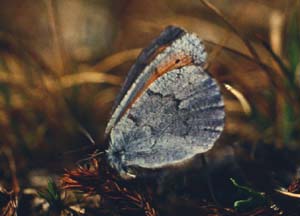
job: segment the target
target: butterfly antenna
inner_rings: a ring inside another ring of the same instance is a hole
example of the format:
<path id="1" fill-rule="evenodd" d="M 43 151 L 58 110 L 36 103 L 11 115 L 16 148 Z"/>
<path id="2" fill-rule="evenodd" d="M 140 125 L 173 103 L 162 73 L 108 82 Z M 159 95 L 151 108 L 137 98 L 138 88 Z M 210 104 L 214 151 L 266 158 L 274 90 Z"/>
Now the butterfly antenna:
<path id="1" fill-rule="evenodd" d="M 79 124 L 78 127 L 79 127 L 79 131 L 90 141 L 92 145 L 95 145 L 95 141 L 88 131 L 83 127 Z"/>
<path id="2" fill-rule="evenodd" d="M 83 163 L 89 161 L 92 159 L 102 155 L 106 152 L 102 151 L 99 151 L 99 152 L 96 151 L 93 153 L 88 157 L 80 160 L 76 162 L 77 163 L 75 164 L 80 166 L 82 162 Z"/>
<path id="3" fill-rule="evenodd" d="M 83 134 L 88 140 L 92 145 L 93 146 L 97 145 L 96 144 L 95 141 L 87 130 L 79 124 L 78 125 L 77 123 L 79 132 Z M 93 147 L 89 146 L 85 146 L 80 148 L 79 148 L 68 151 L 63 153 L 63 155 L 67 155 L 72 154 L 85 150 L 91 149 Z"/>

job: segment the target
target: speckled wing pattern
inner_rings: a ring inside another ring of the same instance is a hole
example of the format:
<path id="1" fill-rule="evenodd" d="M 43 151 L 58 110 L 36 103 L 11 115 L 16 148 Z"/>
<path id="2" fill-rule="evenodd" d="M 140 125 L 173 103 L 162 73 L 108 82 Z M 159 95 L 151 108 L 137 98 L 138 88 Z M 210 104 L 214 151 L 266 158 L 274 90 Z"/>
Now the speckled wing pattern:
<path id="1" fill-rule="evenodd" d="M 112 116 L 115 116 L 108 126 L 108 130 L 110 143 L 107 153 L 110 164 L 121 173 L 127 172 L 131 167 L 152 168 L 159 168 L 183 162 L 191 158 L 200 153 L 208 151 L 214 144 L 222 132 L 224 125 L 224 106 L 219 87 L 216 81 L 212 78 L 204 71 L 202 66 L 205 60 L 206 56 L 202 42 L 196 35 L 185 32 L 178 37 L 160 53 L 137 75 L 135 80 L 131 83 Z M 156 72 L 166 70 L 150 82 L 148 82 Z M 179 61 L 186 62 L 177 67 L 175 63 Z"/>
<path id="2" fill-rule="evenodd" d="M 129 71 L 125 81 L 114 103 L 112 110 L 112 115 L 110 120 L 107 126 L 105 133 L 108 134 L 113 126 L 122 114 L 123 107 L 125 107 L 129 104 L 131 99 L 135 96 L 138 91 L 145 83 L 147 79 L 153 72 L 148 69 L 148 73 L 145 77 L 140 83 L 139 85 L 135 85 L 130 92 L 129 90 L 132 85 L 136 80 L 143 70 L 149 65 L 149 61 L 154 57 L 156 53 L 160 48 L 168 45 L 175 40 L 181 36 L 185 33 L 182 29 L 172 26 L 168 26 L 150 45 L 141 52 L 137 59 L 135 64 L 131 68 Z"/>
<path id="3" fill-rule="evenodd" d="M 113 112 L 125 95 L 129 88 L 147 65 L 149 64 L 149 60 L 151 60 L 151 59 L 160 48 L 167 45 L 184 34 L 185 33 L 182 29 L 172 26 L 168 26 L 150 45 L 141 52 L 137 59 L 135 64 L 133 65 L 129 71 L 125 81 L 114 103 L 112 110 Z"/>
<path id="4" fill-rule="evenodd" d="M 173 60 L 177 58 L 179 59 L 184 57 L 189 60 L 194 61 L 198 64 L 202 64 L 207 56 L 202 43 L 195 34 L 189 34 L 179 28 L 172 26 L 168 26 L 157 39 L 153 41 L 149 47 L 143 50 L 136 62 L 131 69 L 119 95 L 118 95 L 113 109 L 113 113 L 107 125 L 105 132 L 106 136 L 110 133 L 111 128 L 118 122 L 128 106 L 145 85 L 150 78 L 156 73 L 158 68 L 171 64 Z M 159 48 L 164 48 L 163 51 L 159 52 Z M 182 65 L 179 61 L 178 67 Z M 151 58 L 152 62 L 149 62 Z M 176 68 L 176 65 L 172 65 Z M 163 68 L 167 70 L 167 67 Z"/>

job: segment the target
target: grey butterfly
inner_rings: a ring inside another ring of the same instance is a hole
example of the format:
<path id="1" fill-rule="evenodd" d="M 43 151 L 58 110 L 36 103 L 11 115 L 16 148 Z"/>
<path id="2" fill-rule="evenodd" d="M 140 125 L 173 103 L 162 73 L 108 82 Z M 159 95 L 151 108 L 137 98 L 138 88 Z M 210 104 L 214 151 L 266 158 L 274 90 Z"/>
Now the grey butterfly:
<path id="1" fill-rule="evenodd" d="M 134 177 L 140 174 L 134 168 L 145 169 L 153 169 L 166 167 L 183 163 L 189 160 L 198 154 L 203 153 L 211 149 L 223 130 L 225 113 L 223 100 L 218 84 L 203 68 L 207 55 L 202 42 L 195 34 L 187 32 L 177 27 L 169 26 L 146 48 L 142 51 L 136 62 L 132 67 L 115 102 L 111 118 L 107 126 L 105 133 L 109 141 L 109 146 L 107 150 L 107 157 L 110 165 L 124 178 Z"/>

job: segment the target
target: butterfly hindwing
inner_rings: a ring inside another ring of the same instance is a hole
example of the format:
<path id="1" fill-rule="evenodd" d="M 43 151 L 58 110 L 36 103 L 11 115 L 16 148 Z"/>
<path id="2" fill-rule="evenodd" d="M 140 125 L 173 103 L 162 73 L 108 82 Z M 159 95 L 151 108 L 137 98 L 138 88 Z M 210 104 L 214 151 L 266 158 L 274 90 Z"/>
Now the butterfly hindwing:
<path id="1" fill-rule="evenodd" d="M 136 166 L 144 168 L 157 168 L 182 162 L 200 153 L 205 152 L 210 149 L 223 130 L 224 122 L 224 107 L 222 97 L 218 86 L 215 80 L 208 75 L 200 66 L 187 66 L 173 70 L 163 75 L 153 82 L 146 91 L 145 91 L 120 120 L 111 131 L 111 142 L 109 152 L 110 161 L 114 167 L 125 167 Z"/>

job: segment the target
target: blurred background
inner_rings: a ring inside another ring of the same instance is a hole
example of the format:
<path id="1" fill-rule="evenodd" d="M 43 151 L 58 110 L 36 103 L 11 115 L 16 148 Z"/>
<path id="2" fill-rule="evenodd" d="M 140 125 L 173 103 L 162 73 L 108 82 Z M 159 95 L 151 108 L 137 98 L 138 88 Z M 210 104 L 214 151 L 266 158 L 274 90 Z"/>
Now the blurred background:
<path id="1" fill-rule="evenodd" d="M 196 34 L 204 40 L 209 55 L 207 69 L 220 83 L 225 100 L 226 118 L 226 127 L 222 136 L 212 151 L 206 154 L 208 168 L 211 173 L 210 182 L 214 189 L 214 195 L 204 199 L 223 206 L 234 209 L 233 202 L 237 200 L 237 196 L 225 196 L 234 188 L 228 178 L 232 177 L 258 191 L 263 191 L 268 194 L 280 188 L 280 200 L 284 200 L 285 211 L 292 211 L 288 215 L 292 215 L 300 209 L 292 200 L 294 209 L 285 203 L 286 199 L 297 199 L 281 193 L 300 193 L 298 184 L 300 151 L 299 134 L 300 37 L 299 0 L 282 1 L 278 0 L 267 1 L 257 0 L 213 0 L 209 1 L 195 0 L 59 0 L 44 0 L 40 1 L 26 0 L 1 0 L 0 19 L 0 187 L 9 191 L 18 189 L 47 187 L 48 178 L 57 178 L 64 173 L 64 169 L 74 169 L 78 161 L 86 158 L 97 149 L 103 149 L 103 133 L 109 117 L 112 104 L 130 67 L 134 62 L 141 49 L 145 47 L 168 25 L 176 25 Z M 174 184 L 166 177 L 157 193 L 163 198 L 161 203 L 156 204 L 161 211 L 161 215 L 178 215 L 195 205 L 200 213 L 194 215 L 206 215 L 196 203 L 210 193 L 201 172 L 204 166 L 200 157 L 187 169 L 180 171 Z M 287 190 L 292 183 L 295 190 Z M 267 212 L 274 200 L 272 196 Z M 272 211 L 271 215 L 276 215 L 279 211 Z M 223 215 L 236 214 L 232 212 Z M 168 207 L 162 206 L 166 202 Z"/>

